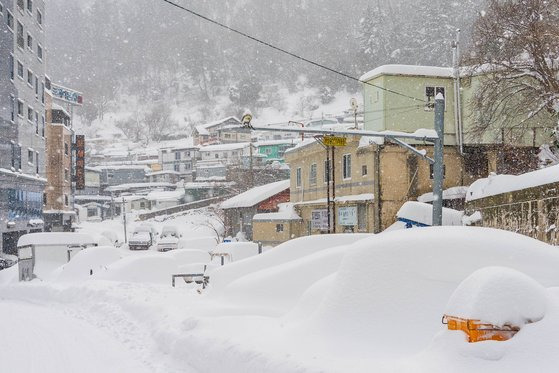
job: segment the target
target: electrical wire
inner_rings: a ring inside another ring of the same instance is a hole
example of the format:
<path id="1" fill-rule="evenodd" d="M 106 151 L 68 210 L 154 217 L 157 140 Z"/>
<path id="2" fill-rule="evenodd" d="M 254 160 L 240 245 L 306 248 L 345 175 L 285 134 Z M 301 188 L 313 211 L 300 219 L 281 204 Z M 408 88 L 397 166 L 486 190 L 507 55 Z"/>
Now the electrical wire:
<path id="1" fill-rule="evenodd" d="M 232 32 L 242 36 L 265 46 L 305 62 L 314 66 L 328 71 L 341 76 L 347 79 L 362 83 L 396 95 L 402 96 L 415 101 L 426 102 L 425 100 L 396 91 L 368 82 L 362 81 L 358 78 L 306 58 L 262 40 L 210 18 L 174 2 L 170 0 L 161 0 L 170 5 L 187 12 L 192 15 Z"/>

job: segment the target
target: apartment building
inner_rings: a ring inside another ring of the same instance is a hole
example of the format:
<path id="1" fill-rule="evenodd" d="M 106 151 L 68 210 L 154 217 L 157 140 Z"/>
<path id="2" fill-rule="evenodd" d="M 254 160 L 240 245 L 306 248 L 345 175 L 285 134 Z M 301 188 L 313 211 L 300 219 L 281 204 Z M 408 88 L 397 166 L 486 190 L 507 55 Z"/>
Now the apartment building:
<path id="1" fill-rule="evenodd" d="M 0 249 L 3 253 L 16 254 L 17 239 L 25 233 L 43 230 L 42 212 L 43 208 L 43 194 L 46 182 L 45 175 L 45 97 L 44 93 L 45 79 L 44 17 L 45 11 L 45 4 L 43 0 L 5 0 L 0 2 L 0 234 L 2 238 L 0 242 Z"/>

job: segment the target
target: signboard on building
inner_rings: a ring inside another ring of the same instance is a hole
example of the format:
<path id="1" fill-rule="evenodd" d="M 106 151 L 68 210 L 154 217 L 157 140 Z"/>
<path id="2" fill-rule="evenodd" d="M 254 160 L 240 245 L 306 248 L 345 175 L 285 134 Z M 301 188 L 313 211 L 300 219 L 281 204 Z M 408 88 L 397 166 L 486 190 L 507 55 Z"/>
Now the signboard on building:
<path id="1" fill-rule="evenodd" d="M 325 136 L 324 135 L 323 140 L 324 145 L 329 146 L 342 147 L 347 145 L 347 139 L 346 137 L 332 136 Z"/>
<path id="2" fill-rule="evenodd" d="M 75 174 L 76 188 L 77 190 L 81 190 L 85 189 L 85 135 L 76 135 L 76 140 L 75 144 L 76 154 Z"/>
<path id="3" fill-rule="evenodd" d="M 54 98 L 64 101 L 73 105 L 83 105 L 83 96 L 80 92 L 58 85 L 51 83 L 51 91 Z"/>
<path id="4" fill-rule="evenodd" d="M 328 210 L 326 209 L 315 209 L 317 210 L 312 210 L 311 215 L 311 227 L 312 229 L 321 230 L 327 230 L 328 228 Z"/>
<path id="5" fill-rule="evenodd" d="M 353 206 L 355 207 L 340 207 L 338 210 L 338 221 L 340 225 L 345 226 L 353 226 L 357 225 L 357 207 Z"/>

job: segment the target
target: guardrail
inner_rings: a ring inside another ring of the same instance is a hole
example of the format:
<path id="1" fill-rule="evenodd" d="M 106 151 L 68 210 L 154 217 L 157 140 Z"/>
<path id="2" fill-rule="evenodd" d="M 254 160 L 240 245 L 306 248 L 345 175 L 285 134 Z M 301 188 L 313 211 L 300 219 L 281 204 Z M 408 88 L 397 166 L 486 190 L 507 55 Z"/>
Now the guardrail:
<path id="1" fill-rule="evenodd" d="M 175 287 L 177 277 L 178 278 L 183 278 L 184 282 L 189 284 L 190 283 L 195 283 L 201 285 L 204 290 L 207 285 L 208 285 L 209 281 L 209 276 L 207 276 L 202 273 L 200 274 L 197 273 L 193 274 L 176 274 L 172 275 L 172 286 Z"/>
<path id="2" fill-rule="evenodd" d="M 142 214 L 138 216 L 140 220 L 144 221 L 153 218 L 157 216 L 168 215 L 209 206 L 209 205 L 220 202 L 231 197 L 232 196 L 226 195 L 228 196 L 220 196 L 192 202 L 163 209 L 152 211 L 148 213 Z"/>

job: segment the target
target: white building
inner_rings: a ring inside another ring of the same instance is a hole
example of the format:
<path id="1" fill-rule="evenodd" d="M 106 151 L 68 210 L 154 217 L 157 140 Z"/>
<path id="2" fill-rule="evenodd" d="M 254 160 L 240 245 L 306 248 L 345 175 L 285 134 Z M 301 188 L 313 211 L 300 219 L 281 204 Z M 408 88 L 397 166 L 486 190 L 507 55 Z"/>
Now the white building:
<path id="1" fill-rule="evenodd" d="M 194 146 L 190 144 L 190 145 L 181 146 L 165 148 L 159 150 L 159 162 L 162 167 L 162 171 L 173 171 L 178 173 L 181 179 L 191 180 L 198 152 L 198 147 Z"/>
<path id="2" fill-rule="evenodd" d="M 247 142 L 243 143 L 237 143 L 214 145 L 204 146 L 199 149 L 200 155 L 201 162 L 219 162 L 225 165 L 240 165 L 243 156 L 250 156 L 250 148 L 251 144 Z M 256 155 L 257 151 L 253 145 L 253 154 Z"/>

